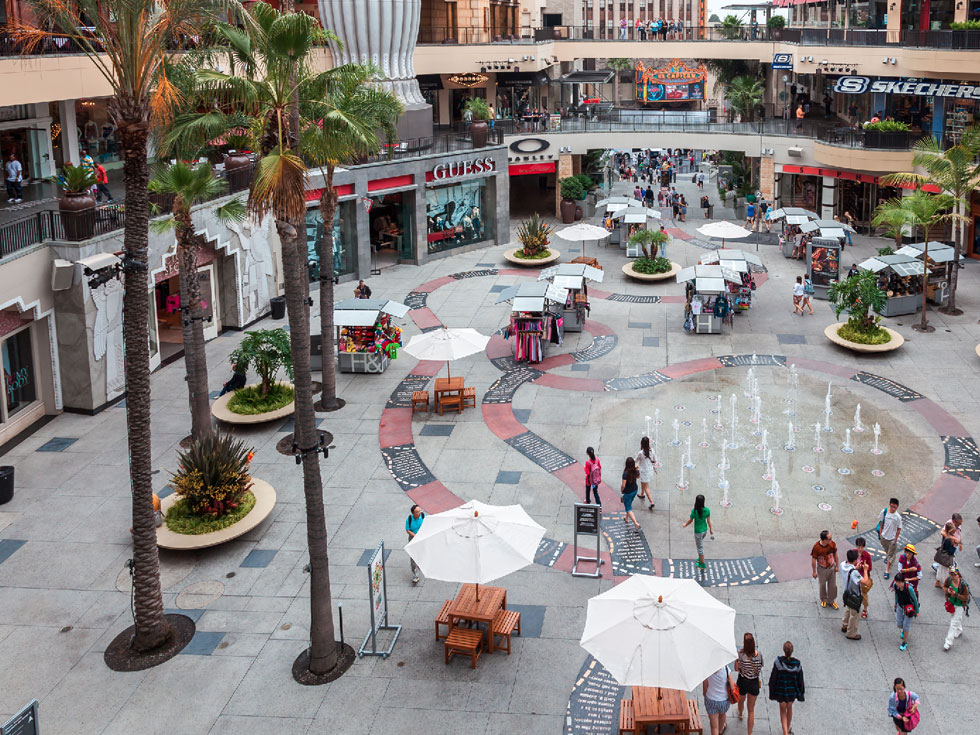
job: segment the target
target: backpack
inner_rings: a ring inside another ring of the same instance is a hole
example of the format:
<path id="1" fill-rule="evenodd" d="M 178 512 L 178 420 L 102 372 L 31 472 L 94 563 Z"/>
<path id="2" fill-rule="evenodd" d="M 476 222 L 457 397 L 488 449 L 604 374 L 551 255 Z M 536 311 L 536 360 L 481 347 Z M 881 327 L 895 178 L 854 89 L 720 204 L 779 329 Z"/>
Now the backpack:
<path id="1" fill-rule="evenodd" d="M 855 584 L 853 580 L 853 573 L 857 570 L 851 569 L 848 575 L 842 597 L 845 606 L 856 611 L 860 609 L 863 599 L 861 593 L 860 580 Z"/>
<path id="2" fill-rule="evenodd" d="M 804 280 L 804 293 L 808 295 L 814 295 L 814 289 L 813 284 L 811 279 L 808 278 Z"/>
<path id="3" fill-rule="evenodd" d="M 597 459 L 592 465 L 589 475 L 589 481 L 591 485 L 597 486 L 602 483 L 601 474 L 601 466 Z"/>
<path id="4" fill-rule="evenodd" d="M 881 539 L 881 534 L 883 523 L 885 519 L 887 512 L 888 508 L 884 508 L 881 514 L 881 517 L 876 525 L 875 530 L 878 536 L 879 540 Z"/>

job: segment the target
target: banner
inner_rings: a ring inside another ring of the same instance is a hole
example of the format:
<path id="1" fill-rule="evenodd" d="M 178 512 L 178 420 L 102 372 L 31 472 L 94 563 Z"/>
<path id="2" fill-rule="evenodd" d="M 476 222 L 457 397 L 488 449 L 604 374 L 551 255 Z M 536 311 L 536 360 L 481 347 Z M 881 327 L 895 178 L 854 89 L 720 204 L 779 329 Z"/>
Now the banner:
<path id="1" fill-rule="evenodd" d="M 980 86 L 976 85 L 930 81 L 926 82 L 888 79 L 873 80 L 865 76 L 842 76 L 837 79 L 833 91 L 841 94 L 883 93 L 913 96 L 936 97 L 976 100 L 980 100 Z"/>
<path id="2" fill-rule="evenodd" d="M 703 100 L 706 75 L 705 66 L 689 67 L 676 57 L 663 67 L 647 69 L 642 61 L 637 63 L 635 70 L 635 98 L 642 103 L 668 101 L 693 100 Z"/>

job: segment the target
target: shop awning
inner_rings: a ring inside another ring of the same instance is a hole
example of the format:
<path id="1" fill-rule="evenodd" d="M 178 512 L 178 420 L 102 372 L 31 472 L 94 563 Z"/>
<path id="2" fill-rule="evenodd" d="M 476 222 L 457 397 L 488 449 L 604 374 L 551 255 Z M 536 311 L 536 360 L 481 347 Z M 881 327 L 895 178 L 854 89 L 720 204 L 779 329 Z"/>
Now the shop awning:
<path id="1" fill-rule="evenodd" d="M 767 213 L 767 218 L 771 220 L 786 219 L 787 224 L 800 225 L 810 220 L 818 220 L 820 216 L 809 210 L 797 207 L 786 207 L 773 210 L 771 208 Z"/>
<path id="2" fill-rule="evenodd" d="M 661 213 L 657 210 L 640 206 L 629 206 L 624 209 L 619 209 L 610 216 L 614 219 L 619 219 L 625 217 L 626 223 L 641 223 L 645 222 L 647 218 L 654 219 L 661 219 Z"/>
<path id="3" fill-rule="evenodd" d="M 602 282 L 604 275 L 603 271 L 583 263 L 564 263 L 544 269 L 538 275 L 538 281 L 543 281 L 558 276 L 578 276 L 598 283 Z"/>
<path id="4" fill-rule="evenodd" d="M 400 318 L 405 317 L 410 309 L 407 305 L 389 300 L 379 299 L 348 299 L 334 304 L 334 325 L 339 326 L 370 326 L 376 323 L 381 313 Z"/>
<path id="5" fill-rule="evenodd" d="M 740 273 L 755 272 L 765 272 L 766 268 L 758 256 L 739 249 L 723 248 L 706 254 L 700 258 L 699 263 L 705 265 L 718 264 Z"/>
<path id="6" fill-rule="evenodd" d="M 945 263 L 952 262 L 955 257 L 955 249 L 948 244 L 936 241 L 930 241 L 928 244 L 928 258 L 935 263 Z M 906 255 L 921 260 L 925 252 L 925 243 L 914 243 L 904 246 L 895 253 L 899 255 Z"/>
<path id="7" fill-rule="evenodd" d="M 615 75 L 615 71 L 607 69 L 605 70 L 581 70 L 570 72 L 561 76 L 558 80 L 563 84 L 580 84 L 584 83 L 595 84 L 601 84 L 611 82 Z"/>
<path id="8" fill-rule="evenodd" d="M 700 293 L 720 293 L 726 290 L 726 281 L 737 284 L 741 284 L 741 279 L 737 272 L 727 267 L 719 265 L 696 265 L 680 270 L 676 277 L 677 282 L 685 282 L 694 281 L 696 291 Z"/>
<path id="9" fill-rule="evenodd" d="M 567 289 L 545 282 L 531 282 L 516 285 L 505 289 L 498 294 L 497 304 L 512 300 L 512 311 L 541 312 L 545 310 L 546 300 L 564 304 L 568 294 Z"/>
<path id="10" fill-rule="evenodd" d="M 871 271 L 877 273 L 889 269 L 900 276 L 925 275 L 925 264 L 913 257 L 896 253 L 892 255 L 875 256 L 858 264 L 859 269 Z"/>

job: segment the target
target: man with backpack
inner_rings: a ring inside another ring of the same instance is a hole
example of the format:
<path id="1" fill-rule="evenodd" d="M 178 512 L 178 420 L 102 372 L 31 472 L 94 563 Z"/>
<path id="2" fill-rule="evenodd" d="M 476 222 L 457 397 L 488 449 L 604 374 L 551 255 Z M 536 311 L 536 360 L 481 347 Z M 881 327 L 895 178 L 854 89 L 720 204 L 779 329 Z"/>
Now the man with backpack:
<path id="1" fill-rule="evenodd" d="M 882 510 L 876 528 L 880 542 L 886 556 L 886 568 L 883 576 L 886 580 L 890 578 L 890 572 L 899 550 L 899 540 L 902 528 L 902 515 L 898 512 L 899 502 L 898 498 L 891 498 L 888 507 Z"/>
<path id="2" fill-rule="evenodd" d="M 843 589 L 844 614 L 842 620 L 841 630 L 849 640 L 860 640 L 861 636 L 858 632 L 858 625 L 861 618 L 860 613 L 863 601 L 862 592 L 862 585 L 869 581 L 867 565 L 859 561 L 859 550 L 851 548 L 847 553 L 845 562 L 840 565 Z"/>

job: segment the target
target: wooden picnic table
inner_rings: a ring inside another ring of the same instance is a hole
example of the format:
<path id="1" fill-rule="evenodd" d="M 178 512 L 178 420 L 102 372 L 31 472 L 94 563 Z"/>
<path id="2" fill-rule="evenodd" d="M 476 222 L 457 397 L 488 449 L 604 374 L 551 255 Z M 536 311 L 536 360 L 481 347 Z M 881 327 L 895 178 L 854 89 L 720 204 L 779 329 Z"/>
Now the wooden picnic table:
<path id="1" fill-rule="evenodd" d="M 684 691 L 655 687 L 633 686 L 632 691 L 634 718 L 639 731 L 644 732 L 647 726 L 668 724 L 673 725 L 675 732 L 687 732 L 687 726 L 689 718 L 687 699 Z"/>
<path id="2" fill-rule="evenodd" d="M 458 399 L 458 409 L 462 412 L 462 393 L 464 389 L 464 381 L 463 377 L 452 377 L 448 378 L 436 378 L 434 382 L 434 408 L 438 410 L 442 396 L 456 396 Z M 452 404 L 456 405 L 455 400 Z"/>
<path id="3" fill-rule="evenodd" d="M 467 583 L 462 585 L 461 590 L 451 604 L 448 613 L 450 620 L 450 630 L 458 619 L 488 624 L 488 639 L 487 651 L 492 654 L 494 638 L 492 631 L 493 620 L 497 612 L 502 609 L 506 609 L 506 589 L 501 587 L 479 586 L 479 601 L 476 596 L 477 586 L 473 584 Z"/>

